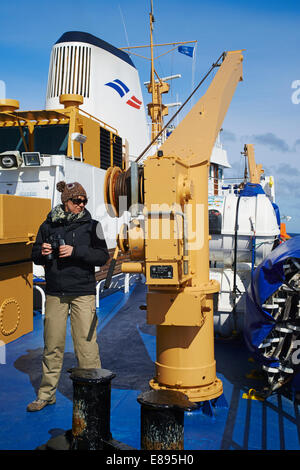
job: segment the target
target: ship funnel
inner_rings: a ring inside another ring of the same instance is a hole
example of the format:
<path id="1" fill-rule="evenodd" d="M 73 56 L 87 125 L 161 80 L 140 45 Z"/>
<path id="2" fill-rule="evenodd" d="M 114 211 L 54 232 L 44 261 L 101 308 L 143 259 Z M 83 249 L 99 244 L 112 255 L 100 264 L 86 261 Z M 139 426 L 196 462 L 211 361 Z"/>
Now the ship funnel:
<path id="1" fill-rule="evenodd" d="M 0 99 L 0 112 L 13 112 L 18 109 L 19 109 L 19 101 L 10 99 Z"/>
<path id="2" fill-rule="evenodd" d="M 79 107 L 82 111 L 86 112 L 116 130 L 121 138 L 128 141 L 129 147 L 129 161 L 133 160 L 142 152 L 149 142 L 148 128 L 139 76 L 138 72 L 128 54 L 121 50 L 97 37 L 85 32 L 75 31 L 70 31 L 63 34 L 53 46 L 50 60 L 46 101 L 46 110 L 57 110 L 69 106 L 79 105 L 72 100 L 74 95 L 83 97 L 84 103 Z M 62 95 L 71 95 L 72 99 L 68 98 L 66 102 L 62 102 Z"/>
<path id="3" fill-rule="evenodd" d="M 59 100 L 60 104 L 63 104 L 65 108 L 67 108 L 73 106 L 78 108 L 79 106 L 83 104 L 83 96 L 78 94 L 62 94 L 64 95 L 60 95 Z"/>

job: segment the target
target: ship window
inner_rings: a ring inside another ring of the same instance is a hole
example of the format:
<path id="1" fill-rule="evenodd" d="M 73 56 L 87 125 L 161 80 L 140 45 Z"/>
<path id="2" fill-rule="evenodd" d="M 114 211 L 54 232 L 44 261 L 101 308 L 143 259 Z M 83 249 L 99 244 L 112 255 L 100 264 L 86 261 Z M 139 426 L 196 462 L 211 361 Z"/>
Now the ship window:
<path id="1" fill-rule="evenodd" d="M 42 154 L 59 155 L 67 155 L 69 127 L 68 124 L 58 124 L 56 125 L 47 125 L 35 126 L 34 135 L 34 151 Z"/>
<path id="2" fill-rule="evenodd" d="M 15 150 L 22 152 L 26 151 L 21 135 L 19 127 L 0 127 L 0 153 L 7 151 L 11 151 Z M 22 128 L 25 141 L 28 148 L 28 127 L 22 127 Z"/>

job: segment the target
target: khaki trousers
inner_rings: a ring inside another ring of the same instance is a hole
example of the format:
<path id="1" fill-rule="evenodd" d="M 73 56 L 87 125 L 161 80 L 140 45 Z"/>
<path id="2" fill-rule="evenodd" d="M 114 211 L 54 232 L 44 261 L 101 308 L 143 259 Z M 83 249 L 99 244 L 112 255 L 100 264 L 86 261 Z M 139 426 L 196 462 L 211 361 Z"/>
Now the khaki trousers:
<path id="1" fill-rule="evenodd" d="M 83 368 L 101 368 L 101 364 L 99 354 L 99 349 L 96 336 L 96 327 L 91 341 L 86 341 L 96 309 L 95 304 L 95 295 L 77 296 L 66 296 L 60 297 L 47 295 L 44 323 L 44 349 L 42 365 L 42 379 L 38 394 L 39 399 L 50 401 L 55 401 L 55 395 L 62 368 L 65 345 L 67 319 L 70 310 L 71 331 L 75 354 L 78 361 L 78 367 Z"/>

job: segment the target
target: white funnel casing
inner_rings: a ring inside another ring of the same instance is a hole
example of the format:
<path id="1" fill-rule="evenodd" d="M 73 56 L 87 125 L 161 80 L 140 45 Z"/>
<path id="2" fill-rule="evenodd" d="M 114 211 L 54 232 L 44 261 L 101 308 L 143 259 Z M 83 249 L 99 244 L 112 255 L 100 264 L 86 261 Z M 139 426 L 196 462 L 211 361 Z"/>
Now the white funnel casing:
<path id="1" fill-rule="evenodd" d="M 59 109 L 64 107 L 59 102 L 59 96 L 63 94 L 81 94 L 84 98 L 84 103 L 80 108 L 118 130 L 120 136 L 128 141 L 130 160 L 134 159 L 142 152 L 149 142 L 148 128 L 138 72 L 128 54 L 120 50 L 106 42 L 88 33 L 78 32 L 68 32 L 63 34 L 53 47 L 50 62 L 46 102 L 46 109 Z"/>

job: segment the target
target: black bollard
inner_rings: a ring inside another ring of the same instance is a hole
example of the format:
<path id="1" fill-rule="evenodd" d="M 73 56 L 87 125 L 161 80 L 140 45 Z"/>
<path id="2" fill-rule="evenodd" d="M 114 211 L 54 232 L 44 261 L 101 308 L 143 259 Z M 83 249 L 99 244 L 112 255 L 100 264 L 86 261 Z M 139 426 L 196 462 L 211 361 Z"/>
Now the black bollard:
<path id="1" fill-rule="evenodd" d="M 86 369 L 74 368 L 70 377 L 73 382 L 73 407 L 72 430 L 72 439 L 71 450 L 103 450 L 104 442 L 111 440 L 110 425 L 111 382 L 116 375 L 105 369 Z"/>
<path id="2" fill-rule="evenodd" d="M 37 448 L 37 450 L 102 450 L 106 451 L 127 450 L 137 450 L 125 444 L 112 438 L 110 429 L 111 381 L 115 376 L 115 374 L 106 369 L 83 369 L 77 368 L 68 370 L 71 374 L 70 378 L 73 380 L 73 408 L 72 429 L 68 430 L 62 434 L 52 438 L 45 444 Z"/>
<path id="3" fill-rule="evenodd" d="M 197 405 L 189 401 L 188 397 L 181 392 L 164 390 L 151 390 L 140 395 L 137 399 L 141 406 L 141 449 L 146 450 L 180 450 L 184 449 L 184 411 L 190 411 L 197 408 Z"/>

